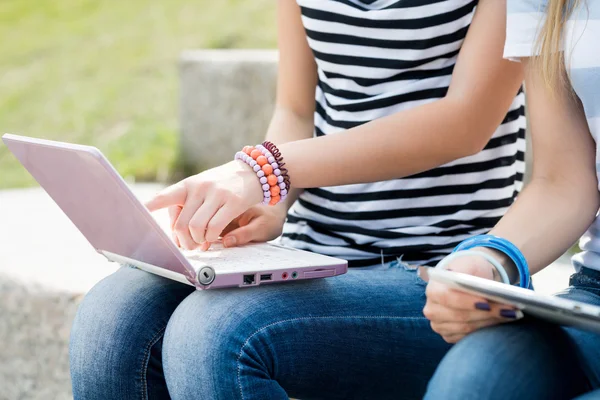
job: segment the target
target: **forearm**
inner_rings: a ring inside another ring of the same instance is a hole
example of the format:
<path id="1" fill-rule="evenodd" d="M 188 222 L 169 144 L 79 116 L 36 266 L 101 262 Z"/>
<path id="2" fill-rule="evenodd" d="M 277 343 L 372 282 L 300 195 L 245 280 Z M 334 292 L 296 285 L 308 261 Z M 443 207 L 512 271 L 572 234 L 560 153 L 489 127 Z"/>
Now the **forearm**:
<path id="1" fill-rule="evenodd" d="M 474 110 L 466 110 L 460 102 L 449 98 L 445 98 L 437 101 L 375 120 L 342 133 L 287 144 L 280 146 L 295 186 L 305 188 L 372 182 L 404 177 L 434 168 L 459 158 L 473 154 L 482 149 L 492 135 L 494 130 L 501 122 L 502 118 L 492 121 L 473 114 Z M 500 106 L 507 111 L 512 98 Z M 513 94 L 518 90 L 516 85 Z"/>
<path id="2" fill-rule="evenodd" d="M 595 158 L 595 144 L 590 133 L 582 105 L 568 87 L 557 87 L 555 92 L 551 92 L 534 64 L 526 60 L 525 65 L 530 127 L 534 154 L 532 180 L 509 211 L 491 232 L 512 242 L 521 250 L 527 260 L 532 274 L 544 268 L 566 251 L 585 231 L 593 221 L 600 205 Z"/>
<path id="3" fill-rule="evenodd" d="M 531 274 L 536 273 L 550 264 L 570 248 L 592 223 L 600 204 L 600 195 L 595 189 L 597 184 L 593 176 L 589 176 L 586 181 L 572 177 L 566 178 L 561 181 L 554 181 L 547 179 L 533 179 L 504 217 L 490 233 L 509 240 L 519 248 L 527 260 Z"/>
<path id="4" fill-rule="evenodd" d="M 282 145 L 286 143 L 313 137 L 314 127 L 314 121 L 311 115 L 302 116 L 287 108 L 282 106 L 277 106 L 272 117 L 266 136 L 266 140 Z M 303 190 L 293 186 L 285 200 L 279 204 L 283 207 L 289 209 L 299 196 Z"/>

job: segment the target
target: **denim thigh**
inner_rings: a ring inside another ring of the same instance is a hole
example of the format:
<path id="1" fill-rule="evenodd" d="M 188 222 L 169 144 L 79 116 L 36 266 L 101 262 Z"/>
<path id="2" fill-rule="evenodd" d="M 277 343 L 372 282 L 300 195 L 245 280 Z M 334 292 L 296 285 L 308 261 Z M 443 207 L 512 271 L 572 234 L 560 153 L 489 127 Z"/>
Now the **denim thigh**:
<path id="1" fill-rule="evenodd" d="M 193 287 L 129 267 L 123 267 L 100 282 L 87 294 L 79 308 L 72 327 L 70 345 L 70 365 L 74 398 L 87 400 L 160 399 L 169 399 L 163 372 L 161 354 L 162 339 L 167 323 L 173 312 L 183 299 L 195 291 Z"/>
<path id="2" fill-rule="evenodd" d="M 421 311 L 425 302 L 424 283 L 411 268 L 396 262 L 380 268 L 353 270 L 341 277 L 243 289 L 196 291 L 191 287 L 131 268 L 125 267 L 96 285 L 83 301 L 73 326 L 70 352 L 74 395 L 76 399 L 168 398 L 179 399 L 283 399 L 290 395 L 301 399 L 320 398 L 342 399 L 357 398 L 420 398 L 435 367 L 450 346 L 431 330 Z"/>
<path id="3" fill-rule="evenodd" d="M 462 400 L 499 399 L 569 399 L 599 387 L 598 382 L 600 367 L 600 335 L 570 327 L 563 327 L 533 318 L 526 318 L 522 321 L 482 329 L 467 336 L 451 349 L 440 364 L 428 387 L 426 399 Z M 600 305 L 599 272 L 584 268 L 571 277 L 570 286 L 558 296 L 591 304 Z"/>
<path id="4" fill-rule="evenodd" d="M 450 346 L 432 331 L 422 312 L 425 301 L 425 284 L 414 271 L 396 262 L 388 266 L 371 270 L 352 270 L 346 275 L 333 278 L 259 287 L 247 290 L 231 289 L 191 293 L 177 308 L 168 323 L 163 345 L 164 371 L 171 396 L 175 399 L 285 399 L 289 396 L 304 399 L 367 399 L 414 399 L 422 397 L 427 383 L 436 366 Z"/>

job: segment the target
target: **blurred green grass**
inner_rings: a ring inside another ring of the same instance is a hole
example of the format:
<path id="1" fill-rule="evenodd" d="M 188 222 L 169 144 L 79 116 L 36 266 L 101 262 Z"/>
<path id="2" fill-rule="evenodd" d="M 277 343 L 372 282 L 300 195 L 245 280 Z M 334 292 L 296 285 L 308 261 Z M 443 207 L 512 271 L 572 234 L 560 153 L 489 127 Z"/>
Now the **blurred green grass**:
<path id="1" fill-rule="evenodd" d="M 275 48 L 275 2 L 271 0 L 126 0 L 0 0 L 0 131 L 94 145 L 103 151 L 123 176 L 146 181 L 163 180 L 171 174 L 177 154 L 178 134 L 178 90 L 177 61 L 181 50 L 193 48 Z M 32 186 L 34 181 L 0 142 L 0 188 Z"/>

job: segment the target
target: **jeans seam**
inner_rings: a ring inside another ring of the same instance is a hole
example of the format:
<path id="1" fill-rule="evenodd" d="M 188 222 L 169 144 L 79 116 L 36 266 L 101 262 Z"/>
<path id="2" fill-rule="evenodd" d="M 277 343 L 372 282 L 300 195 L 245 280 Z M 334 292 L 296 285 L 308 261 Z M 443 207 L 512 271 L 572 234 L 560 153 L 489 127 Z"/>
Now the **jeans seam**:
<path id="1" fill-rule="evenodd" d="M 392 316 L 323 316 L 319 317 L 299 317 L 276 321 L 268 324 L 258 329 L 247 337 L 240 349 L 237 359 L 237 381 L 241 399 L 244 400 L 243 389 L 241 383 L 241 363 L 240 361 L 245 347 L 253 337 L 261 332 L 274 326 L 286 323 L 310 320 L 325 320 L 330 319 L 334 320 L 353 319 L 363 319 L 367 320 L 372 319 L 406 320 L 420 320 L 425 318 L 423 317 L 414 317 Z"/>
<path id="2" fill-rule="evenodd" d="M 148 400 L 147 383 L 147 379 L 146 379 L 151 349 L 162 336 L 166 328 L 166 325 L 160 329 L 151 339 L 148 345 L 145 350 L 141 371 L 142 389 L 142 400 Z"/>

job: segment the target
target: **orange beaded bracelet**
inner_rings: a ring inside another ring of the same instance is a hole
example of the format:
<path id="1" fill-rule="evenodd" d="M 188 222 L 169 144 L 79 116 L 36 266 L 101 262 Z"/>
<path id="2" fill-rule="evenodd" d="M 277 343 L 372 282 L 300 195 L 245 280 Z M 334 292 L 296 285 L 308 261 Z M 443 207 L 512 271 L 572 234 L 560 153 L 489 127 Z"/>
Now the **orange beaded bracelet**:
<path id="1" fill-rule="evenodd" d="M 286 198 L 289 188 L 289 178 L 284 177 L 280 168 L 281 156 L 278 151 L 277 158 L 263 145 L 245 146 L 241 151 L 236 153 L 235 159 L 243 161 L 251 167 L 256 173 L 262 186 L 263 192 L 263 204 L 275 205 Z M 270 142 L 264 142 L 273 145 Z"/>

